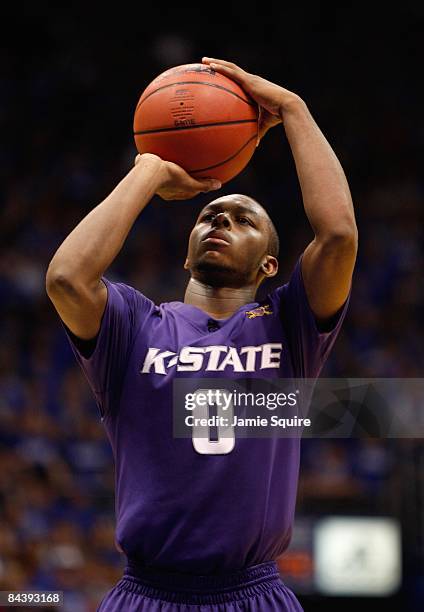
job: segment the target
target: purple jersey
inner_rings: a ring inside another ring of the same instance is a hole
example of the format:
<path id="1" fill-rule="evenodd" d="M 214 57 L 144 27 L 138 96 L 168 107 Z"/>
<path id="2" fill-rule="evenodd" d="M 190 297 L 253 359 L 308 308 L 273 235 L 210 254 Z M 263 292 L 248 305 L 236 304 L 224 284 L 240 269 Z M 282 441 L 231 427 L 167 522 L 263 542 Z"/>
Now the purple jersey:
<path id="1" fill-rule="evenodd" d="M 346 302 L 331 332 L 319 333 L 306 297 L 299 260 L 288 283 L 270 292 L 264 301 L 244 305 L 227 319 L 214 321 L 201 309 L 178 301 L 157 305 L 132 287 L 103 279 L 108 291 L 108 298 L 94 350 L 88 358 L 84 357 L 84 344 L 67 331 L 75 354 L 94 392 L 115 457 L 117 540 L 130 562 L 159 570 L 198 574 L 230 572 L 274 559 L 286 549 L 290 540 L 297 490 L 300 442 L 298 438 L 236 439 L 233 449 L 226 454 L 207 454 L 197 452 L 191 439 L 173 437 L 172 416 L 173 378 L 178 377 L 268 378 L 317 377 L 338 334 L 347 306 Z"/>

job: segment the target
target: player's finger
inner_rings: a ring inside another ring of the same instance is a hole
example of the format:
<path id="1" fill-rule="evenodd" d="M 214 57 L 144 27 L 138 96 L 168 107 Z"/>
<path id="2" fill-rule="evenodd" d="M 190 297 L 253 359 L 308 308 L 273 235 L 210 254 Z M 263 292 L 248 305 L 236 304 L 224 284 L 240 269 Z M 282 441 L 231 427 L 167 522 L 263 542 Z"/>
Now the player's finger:
<path id="1" fill-rule="evenodd" d="M 265 112 L 261 107 L 259 116 L 258 127 L 258 138 L 256 146 L 258 146 L 260 141 L 271 128 L 283 122 L 282 121 L 281 117 L 271 116 Z"/>
<path id="2" fill-rule="evenodd" d="M 263 134 L 261 133 L 262 129 L 263 121 L 263 110 L 261 106 L 259 106 L 258 121 L 258 128 L 256 144 L 256 148 L 258 147 Z"/>
<path id="3" fill-rule="evenodd" d="M 193 190 L 196 190 L 200 192 L 207 192 L 219 189 L 221 188 L 221 181 L 214 179 L 192 179 L 193 181 L 191 186 Z"/>
<path id="4" fill-rule="evenodd" d="M 237 66 L 229 62 L 217 63 L 221 60 L 211 60 L 208 64 L 210 68 L 220 73 L 233 79 L 241 84 L 244 82 L 245 78 L 246 72 Z"/>
<path id="5" fill-rule="evenodd" d="M 219 73 L 230 78 L 238 83 L 243 86 L 245 80 L 244 78 L 244 74 L 241 70 L 237 70 L 218 64 L 213 63 L 209 64 L 210 68 Z"/>
<path id="6" fill-rule="evenodd" d="M 207 57 L 203 57 L 201 62 L 209 64 L 213 63 L 225 66 L 229 68 L 234 69 L 242 70 L 240 67 L 233 63 L 225 60 Z"/>

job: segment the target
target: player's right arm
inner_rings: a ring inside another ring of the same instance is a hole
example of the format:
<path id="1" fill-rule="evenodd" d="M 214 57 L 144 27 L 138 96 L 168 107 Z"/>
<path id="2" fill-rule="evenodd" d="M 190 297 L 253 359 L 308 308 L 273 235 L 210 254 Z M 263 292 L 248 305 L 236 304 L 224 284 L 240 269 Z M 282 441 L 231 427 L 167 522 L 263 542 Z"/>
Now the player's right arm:
<path id="1" fill-rule="evenodd" d="M 202 192 L 220 188 L 220 183 L 209 179 L 198 180 L 193 178 L 177 165 L 167 162 L 152 154 L 144 154 L 136 157 L 136 164 L 105 200 L 92 210 L 75 228 L 63 242 L 50 262 L 46 277 L 46 287 L 47 293 L 62 320 L 75 336 L 85 340 L 94 338 L 98 333 L 107 300 L 107 289 L 101 278 L 120 251 L 133 224 L 138 216 L 156 193 L 166 200 L 188 199 Z"/>

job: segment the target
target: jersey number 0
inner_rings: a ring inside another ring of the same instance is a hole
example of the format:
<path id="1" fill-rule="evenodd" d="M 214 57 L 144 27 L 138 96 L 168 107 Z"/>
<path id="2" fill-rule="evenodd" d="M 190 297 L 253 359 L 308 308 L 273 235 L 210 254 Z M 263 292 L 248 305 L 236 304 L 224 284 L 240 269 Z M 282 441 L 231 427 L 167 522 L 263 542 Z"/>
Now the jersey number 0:
<path id="1" fill-rule="evenodd" d="M 194 448 L 199 454 L 214 455 L 230 453 L 234 449 L 235 443 L 235 434 L 233 424 L 233 406 L 232 402 L 224 408 L 222 404 L 213 404 L 201 403 L 196 401 L 196 396 L 201 394 L 204 396 L 208 390 L 203 389 L 199 389 L 193 394 L 195 406 L 193 412 L 192 440 Z M 200 419 L 205 420 L 211 419 L 211 411 L 216 406 L 216 426 L 208 424 L 204 425 L 198 424 Z M 211 439 L 213 430 L 215 430 L 215 439 Z M 227 390 L 222 389 L 220 394 L 225 394 Z"/>

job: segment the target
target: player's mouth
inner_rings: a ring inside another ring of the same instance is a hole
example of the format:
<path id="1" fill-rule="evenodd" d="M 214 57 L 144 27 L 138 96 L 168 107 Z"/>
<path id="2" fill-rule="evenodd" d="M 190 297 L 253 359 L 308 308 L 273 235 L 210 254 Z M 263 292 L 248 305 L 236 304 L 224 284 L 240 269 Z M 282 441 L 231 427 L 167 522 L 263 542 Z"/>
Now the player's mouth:
<path id="1" fill-rule="evenodd" d="M 203 243 L 227 246 L 231 243 L 229 242 L 227 234 L 218 230 L 212 230 L 207 234 L 205 238 L 201 239 Z"/>

